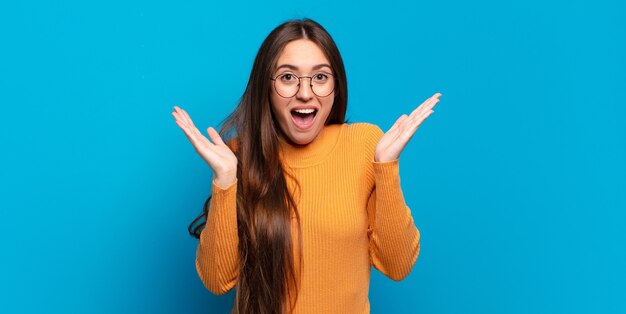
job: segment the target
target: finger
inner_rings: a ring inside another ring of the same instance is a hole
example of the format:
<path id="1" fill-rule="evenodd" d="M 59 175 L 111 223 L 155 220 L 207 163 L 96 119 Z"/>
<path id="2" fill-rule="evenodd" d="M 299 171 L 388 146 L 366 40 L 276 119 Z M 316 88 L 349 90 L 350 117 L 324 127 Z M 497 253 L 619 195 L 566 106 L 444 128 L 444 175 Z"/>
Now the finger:
<path id="1" fill-rule="evenodd" d="M 192 120 L 189 115 L 185 110 L 181 109 L 181 110 L 183 114 L 186 118 L 189 124 L 193 126 L 195 126 Z"/>
<path id="2" fill-rule="evenodd" d="M 416 131 L 425 119 L 429 116 L 434 112 L 433 110 L 429 110 L 422 113 L 417 117 L 415 121 L 406 128 L 405 129 L 400 136 L 403 140 L 409 141 L 412 138 Z"/>
<path id="3" fill-rule="evenodd" d="M 425 102 L 423 110 L 427 111 L 430 109 L 431 109 L 440 101 L 438 97 L 434 97 L 434 96 L 429 99 L 429 100 Z"/>
<path id="4" fill-rule="evenodd" d="M 424 113 L 429 111 L 430 110 L 439 102 L 439 98 L 431 98 L 425 102 L 417 108 L 412 112 L 410 118 L 412 119 L 408 122 L 412 123 L 418 120 Z"/>
<path id="5" fill-rule="evenodd" d="M 210 158 L 216 158 L 217 154 L 214 152 L 213 148 L 214 144 L 212 143 L 194 127 L 195 128 L 191 128 L 184 126 L 182 126 L 182 122 L 178 121 L 176 122 L 182 127 L 185 132 L 185 134 L 188 139 L 192 144 L 196 150 L 196 151 L 205 153 Z"/>
<path id="6" fill-rule="evenodd" d="M 172 112 L 172 114 L 176 120 L 176 122 L 179 122 L 186 126 L 187 124 L 183 118 L 181 117 L 180 113 L 176 112 Z"/>
<path id="7" fill-rule="evenodd" d="M 189 115 L 184 109 L 180 108 L 179 107 L 179 112 L 181 116 L 182 117 L 183 117 L 188 125 L 195 127 L 195 126 Z"/>
<path id="8" fill-rule="evenodd" d="M 176 120 L 176 122 L 179 126 L 183 130 L 185 134 L 189 139 L 190 141 L 194 142 L 197 140 L 197 136 L 194 130 L 195 129 L 191 127 L 182 120 Z"/>
<path id="9" fill-rule="evenodd" d="M 418 126 L 433 112 L 435 112 L 432 110 L 422 112 L 417 118 L 416 116 L 415 124 L 419 125 Z"/>
<path id="10" fill-rule="evenodd" d="M 176 121 L 176 123 L 186 132 L 190 131 L 190 127 L 184 118 L 181 117 L 180 113 L 175 112 L 171 114 L 175 117 Z"/>
<path id="11" fill-rule="evenodd" d="M 433 113 L 434 113 L 434 109 L 433 111 L 432 109 L 424 113 L 422 117 L 421 116 L 421 120 L 420 124 L 425 120 Z"/>
<path id="12" fill-rule="evenodd" d="M 222 139 L 219 134 L 214 128 L 210 127 L 206 130 L 209 135 L 212 141 L 217 145 L 225 145 Z"/>
<path id="13" fill-rule="evenodd" d="M 392 127 L 387 131 L 390 132 L 391 132 L 398 128 L 398 126 L 409 116 L 405 114 L 402 114 L 396 121 Z"/>
<path id="14" fill-rule="evenodd" d="M 177 106 L 174 107 L 175 113 L 177 115 L 174 115 L 186 125 L 190 124 L 189 123 L 183 113 L 181 108 Z"/>
<path id="15" fill-rule="evenodd" d="M 188 127 L 182 121 L 178 120 L 176 120 L 177 125 L 182 129 L 185 135 L 188 139 L 195 147 L 195 139 L 192 135 L 188 129 Z"/>
<path id="16" fill-rule="evenodd" d="M 176 122 L 183 130 L 190 141 L 195 145 L 202 143 L 207 143 L 211 144 L 199 131 L 195 126 L 191 125 L 185 121 L 188 119 L 181 118 L 181 113 L 173 113 L 177 118 Z"/>
<path id="17" fill-rule="evenodd" d="M 430 103 L 430 109 L 432 109 L 435 105 L 439 103 L 440 99 L 441 93 L 436 93 L 430 98 L 434 101 Z"/>
<path id="18" fill-rule="evenodd" d="M 433 108 L 439 103 L 440 99 L 436 98 L 428 107 L 430 108 L 428 109 L 432 109 Z"/>
<path id="19" fill-rule="evenodd" d="M 180 114 L 178 115 L 182 115 L 182 109 L 180 107 L 176 106 L 173 107 L 175 113 Z"/>
<path id="20" fill-rule="evenodd" d="M 428 109 L 433 108 L 429 106 L 434 102 L 435 104 L 438 100 L 438 98 L 432 97 L 425 101 L 419 106 L 411 112 L 410 117 L 413 119 L 418 115 L 428 108 Z"/>
<path id="21" fill-rule="evenodd" d="M 416 130 L 423 122 L 428 116 L 434 112 L 433 110 L 429 110 L 422 113 L 416 120 L 414 124 L 410 129 L 414 129 Z"/>
<path id="22" fill-rule="evenodd" d="M 177 116 L 183 121 L 186 126 L 186 131 L 188 135 L 192 137 L 197 141 L 204 143 L 212 144 L 206 138 L 197 128 L 189 116 L 186 111 L 179 107 L 175 106 L 175 110 L 177 110 Z"/>
<path id="23" fill-rule="evenodd" d="M 189 123 L 186 118 L 181 118 L 181 114 L 177 113 L 176 115 L 178 116 L 177 121 L 190 140 L 193 140 L 194 144 L 197 144 L 198 142 L 207 143 L 208 141 L 199 131 L 193 124 L 189 124 Z"/>

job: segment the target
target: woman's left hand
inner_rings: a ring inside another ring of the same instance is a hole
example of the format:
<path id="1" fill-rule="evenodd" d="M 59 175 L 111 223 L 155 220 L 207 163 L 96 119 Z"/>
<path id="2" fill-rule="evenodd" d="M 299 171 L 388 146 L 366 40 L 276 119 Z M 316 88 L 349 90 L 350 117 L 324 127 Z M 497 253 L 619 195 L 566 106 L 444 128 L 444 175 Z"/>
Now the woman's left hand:
<path id="1" fill-rule="evenodd" d="M 440 93 L 436 93 L 424 102 L 409 115 L 403 114 L 385 134 L 380 139 L 375 149 L 375 162 L 385 162 L 399 159 L 400 154 L 423 121 L 434 112 L 432 109 L 439 101 Z"/>

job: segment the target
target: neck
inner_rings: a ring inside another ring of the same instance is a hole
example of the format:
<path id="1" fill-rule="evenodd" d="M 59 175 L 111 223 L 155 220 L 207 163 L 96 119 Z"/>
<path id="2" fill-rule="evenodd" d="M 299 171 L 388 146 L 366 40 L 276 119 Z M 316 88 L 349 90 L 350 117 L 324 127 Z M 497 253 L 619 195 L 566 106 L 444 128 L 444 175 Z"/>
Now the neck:
<path id="1" fill-rule="evenodd" d="M 334 148 L 346 124 L 337 124 L 325 125 L 323 128 L 313 141 L 307 144 L 303 145 L 296 144 L 284 137 L 279 137 L 279 148 L 284 161 L 291 166 L 298 167 L 304 167 L 317 164 L 323 161 Z"/>

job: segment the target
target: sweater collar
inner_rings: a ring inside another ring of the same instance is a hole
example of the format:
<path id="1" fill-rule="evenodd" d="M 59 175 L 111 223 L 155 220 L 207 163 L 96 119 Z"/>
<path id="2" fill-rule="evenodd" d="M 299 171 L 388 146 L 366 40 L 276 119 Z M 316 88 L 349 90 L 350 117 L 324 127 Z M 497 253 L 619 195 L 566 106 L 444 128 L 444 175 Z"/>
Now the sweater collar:
<path id="1" fill-rule="evenodd" d="M 347 125 L 346 122 L 342 124 L 335 124 L 325 125 L 316 138 L 310 143 L 304 146 L 295 146 L 287 142 L 283 138 L 279 137 L 279 148 L 282 158 L 290 167 L 301 168 L 316 165 L 324 161 L 336 147 Z"/>

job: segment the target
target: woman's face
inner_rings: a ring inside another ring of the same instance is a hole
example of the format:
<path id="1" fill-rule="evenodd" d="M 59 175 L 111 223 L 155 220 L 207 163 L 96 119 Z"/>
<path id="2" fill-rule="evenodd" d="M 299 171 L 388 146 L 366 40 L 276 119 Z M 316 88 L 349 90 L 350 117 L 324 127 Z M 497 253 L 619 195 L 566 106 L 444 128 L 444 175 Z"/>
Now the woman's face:
<path id="1" fill-rule="evenodd" d="M 311 143 L 319 134 L 323 128 L 325 122 L 331 111 L 334 99 L 334 89 L 327 96 L 321 97 L 315 94 L 311 87 L 311 82 L 309 78 L 302 78 L 297 93 L 292 97 L 286 98 L 277 93 L 275 84 L 280 84 L 278 80 L 285 82 L 294 82 L 297 86 L 297 78 L 288 74 L 294 74 L 298 77 L 315 75 L 319 83 L 324 79 L 324 74 L 334 74 L 326 57 L 321 49 L 313 42 L 307 39 L 298 39 L 287 44 L 279 57 L 271 77 L 275 78 L 280 75 L 287 74 L 287 75 L 272 82 L 272 88 L 270 99 L 272 111 L 278 122 L 283 135 L 287 137 L 285 140 L 297 145 L 305 145 Z M 332 85 L 334 80 L 329 76 Z M 315 89 L 320 94 L 320 89 Z M 311 108 L 314 113 L 309 113 Z"/>

